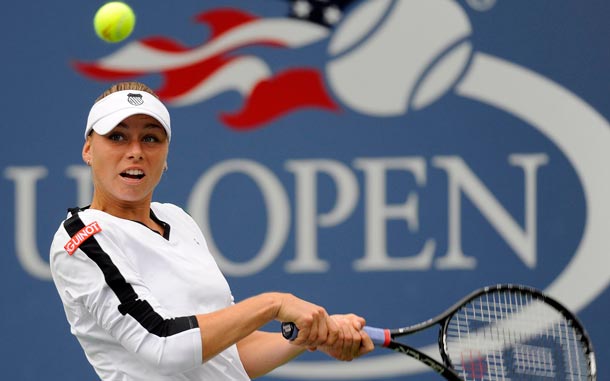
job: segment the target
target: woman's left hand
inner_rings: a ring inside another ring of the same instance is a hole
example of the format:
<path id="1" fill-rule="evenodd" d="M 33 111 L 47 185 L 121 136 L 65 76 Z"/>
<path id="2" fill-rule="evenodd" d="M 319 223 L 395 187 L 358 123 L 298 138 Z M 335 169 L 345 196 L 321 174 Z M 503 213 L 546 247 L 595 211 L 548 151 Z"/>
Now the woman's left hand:
<path id="1" fill-rule="evenodd" d="M 365 319 L 353 314 L 347 314 L 345 315 L 332 315 L 331 317 L 340 328 L 342 333 L 337 341 L 332 345 L 320 346 L 316 348 L 310 348 L 310 350 L 319 350 L 338 360 L 345 361 L 350 361 L 367 353 L 374 349 L 374 345 L 369 337 L 363 329 L 365 323 Z"/>

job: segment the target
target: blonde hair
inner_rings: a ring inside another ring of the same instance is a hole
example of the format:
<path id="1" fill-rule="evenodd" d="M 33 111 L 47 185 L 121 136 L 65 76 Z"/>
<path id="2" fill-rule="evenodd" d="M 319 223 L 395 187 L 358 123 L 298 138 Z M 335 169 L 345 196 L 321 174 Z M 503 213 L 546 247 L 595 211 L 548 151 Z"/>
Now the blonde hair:
<path id="1" fill-rule="evenodd" d="M 156 97 L 159 98 L 152 89 L 143 83 L 134 81 L 124 82 L 117 83 L 113 85 L 102 93 L 94 102 L 97 102 L 109 95 L 116 92 L 120 91 L 129 90 L 134 90 L 147 92 Z"/>

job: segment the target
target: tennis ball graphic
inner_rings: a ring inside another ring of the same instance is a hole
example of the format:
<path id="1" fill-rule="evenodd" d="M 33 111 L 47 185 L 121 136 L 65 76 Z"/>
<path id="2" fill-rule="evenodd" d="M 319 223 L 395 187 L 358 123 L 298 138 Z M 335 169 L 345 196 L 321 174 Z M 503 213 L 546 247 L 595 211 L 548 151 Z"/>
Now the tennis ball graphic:
<path id="1" fill-rule="evenodd" d="M 420 109 L 435 101 L 449 90 L 464 71 L 472 53 L 472 46 L 468 39 L 471 34 L 471 25 L 463 9 L 454 0 L 376 0 L 364 2 L 345 19 L 335 32 L 329 44 L 330 59 L 326 69 L 329 84 L 336 96 L 347 106 L 362 113 L 377 116 L 388 116 L 403 115 L 410 109 Z"/>

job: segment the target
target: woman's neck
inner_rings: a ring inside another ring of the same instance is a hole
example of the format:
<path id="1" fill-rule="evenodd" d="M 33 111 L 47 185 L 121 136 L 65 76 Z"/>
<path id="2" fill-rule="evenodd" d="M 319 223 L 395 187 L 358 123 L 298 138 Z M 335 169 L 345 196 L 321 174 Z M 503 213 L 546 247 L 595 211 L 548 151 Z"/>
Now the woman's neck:
<path id="1" fill-rule="evenodd" d="M 140 205 L 135 205 L 131 203 L 128 205 L 120 205 L 122 204 L 113 205 L 98 203 L 93 200 L 90 209 L 94 209 L 102 211 L 119 218 L 138 222 L 146 226 L 150 229 L 158 233 L 162 236 L 165 236 L 165 227 L 161 224 L 157 223 L 151 216 L 150 202 Z"/>
<path id="2" fill-rule="evenodd" d="M 150 216 L 150 200 L 145 200 L 138 202 L 132 202 L 104 200 L 94 196 L 90 208 L 103 211 L 116 217 L 131 220 L 138 221 L 148 225 L 152 220 Z"/>

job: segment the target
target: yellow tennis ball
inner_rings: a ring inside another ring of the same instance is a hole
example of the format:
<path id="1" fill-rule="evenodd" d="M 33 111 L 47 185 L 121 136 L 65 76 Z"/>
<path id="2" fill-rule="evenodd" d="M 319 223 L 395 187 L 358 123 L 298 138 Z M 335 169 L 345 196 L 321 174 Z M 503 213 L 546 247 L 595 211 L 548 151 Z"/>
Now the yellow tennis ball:
<path id="1" fill-rule="evenodd" d="M 135 15 L 132 9 L 125 3 L 116 1 L 107 3 L 98 9 L 94 17 L 93 23 L 97 35 L 105 41 L 114 43 L 122 41 L 130 35 L 134 28 L 135 24 Z"/>

